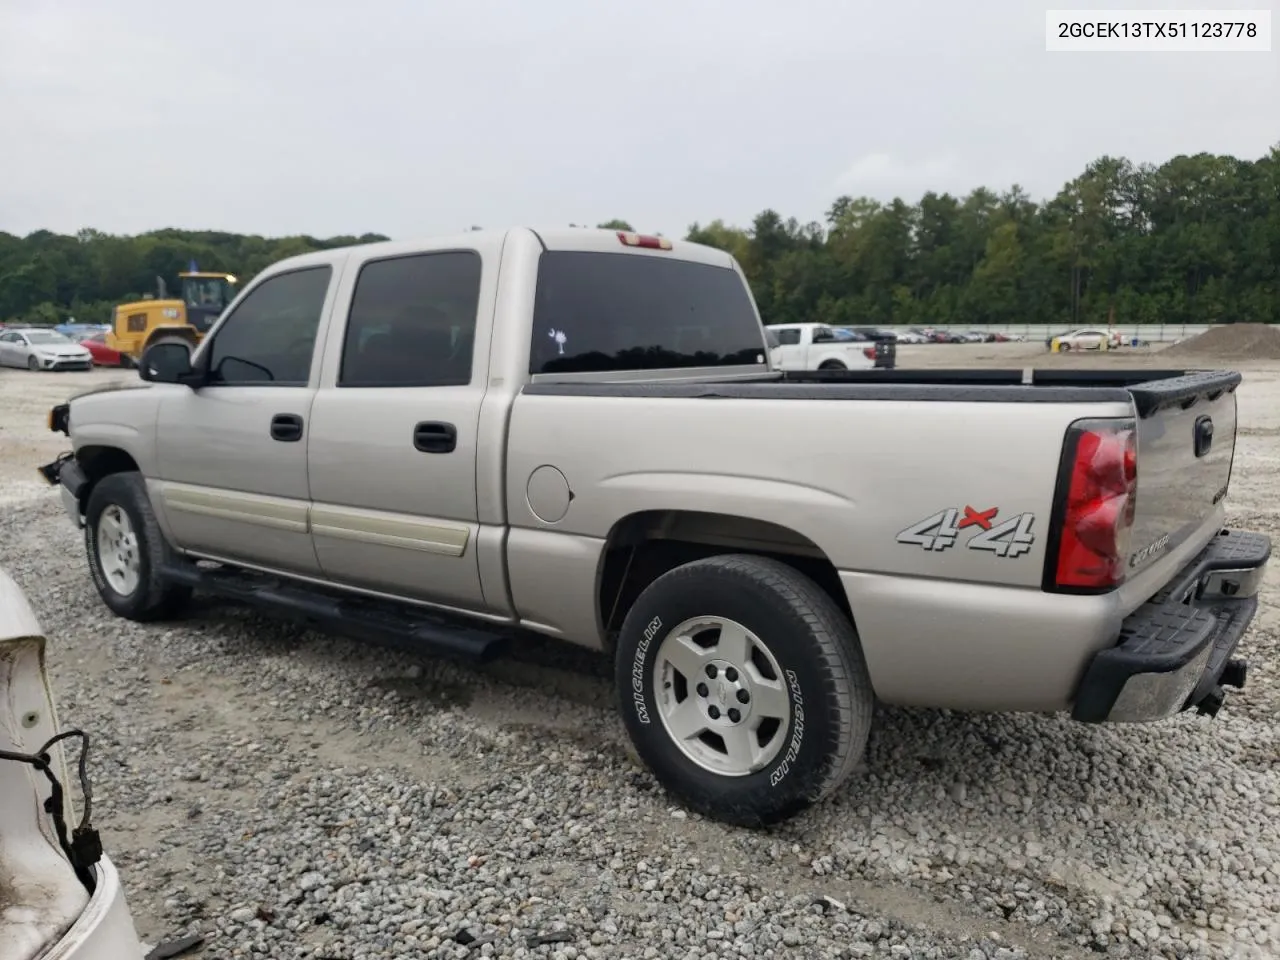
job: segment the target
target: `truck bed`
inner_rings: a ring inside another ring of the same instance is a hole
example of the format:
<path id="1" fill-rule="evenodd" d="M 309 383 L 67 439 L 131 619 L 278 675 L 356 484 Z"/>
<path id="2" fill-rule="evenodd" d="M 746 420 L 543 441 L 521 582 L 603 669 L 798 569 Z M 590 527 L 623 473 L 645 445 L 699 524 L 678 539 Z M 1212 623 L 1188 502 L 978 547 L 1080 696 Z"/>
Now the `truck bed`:
<path id="1" fill-rule="evenodd" d="M 604 397 L 704 398 L 908 401 L 923 402 L 1055 403 L 1133 402 L 1139 416 L 1145 419 L 1164 407 L 1183 404 L 1202 395 L 1214 400 L 1237 387 L 1243 378 L 1237 371 L 1157 369 L 1120 370 L 952 369 L 919 370 L 881 370 L 784 372 L 753 379 L 725 379 L 618 381 L 539 377 L 524 387 L 525 394 Z"/>

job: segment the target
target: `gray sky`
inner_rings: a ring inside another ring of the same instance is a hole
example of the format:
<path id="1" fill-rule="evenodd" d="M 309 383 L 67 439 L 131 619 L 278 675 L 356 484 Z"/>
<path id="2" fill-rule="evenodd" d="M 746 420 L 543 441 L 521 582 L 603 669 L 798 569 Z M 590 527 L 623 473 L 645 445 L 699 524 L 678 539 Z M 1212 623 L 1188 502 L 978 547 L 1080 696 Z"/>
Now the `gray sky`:
<path id="1" fill-rule="evenodd" d="M 0 230 L 23 234 L 37 228 L 134 232 L 167 226 L 320 236 L 371 231 L 402 237 L 516 223 L 563 224 L 627 217 L 639 229 L 681 235 L 690 223 L 718 218 L 743 225 L 766 206 L 802 220 L 819 219 L 839 193 L 916 200 L 923 191 L 1021 184 L 1038 198 L 1055 191 L 1102 153 L 1159 163 L 1179 153 L 1215 152 L 1255 159 L 1280 140 L 1280 52 L 1205 54 L 1051 54 L 1044 51 L 1044 8 L 1150 8 L 1154 5 L 993 0 L 857 3 L 843 0 L 469 0 L 236 0 L 191 4 L 143 0 L 0 0 Z M 1215 6 L 1271 8 L 1265 0 Z"/>

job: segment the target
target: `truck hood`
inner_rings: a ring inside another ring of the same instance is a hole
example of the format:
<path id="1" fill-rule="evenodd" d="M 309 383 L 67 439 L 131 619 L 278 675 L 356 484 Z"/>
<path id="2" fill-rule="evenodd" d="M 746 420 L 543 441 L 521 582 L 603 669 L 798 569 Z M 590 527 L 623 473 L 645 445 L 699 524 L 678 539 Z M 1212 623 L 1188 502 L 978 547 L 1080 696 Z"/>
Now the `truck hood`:
<path id="1" fill-rule="evenodd" d="M 140 381 L 136 383 L 103 384 L 75 394 L 68 398 L 67 402 L 70 403 L 81 398 L 104 393 L 141 389 L 150 389 L 152 385 L 147 382 Z"/>
<path id="2" fill-rule="evenodd" d="M 0 759 L 0 960 L 33 960 L 44 955 L 80 917 L 91 899 L 60 848 L 52 822 L 42 808 L 51 788 L 46 778 L 29 765 Z M 32 754 L 57 732 L 57 718 L 45 668 L 45 638 L 25 595 L 7 573 L 0 569 L 0 750 Z M 67 766 L 59 745 L 51 750 L 55 773 L 63 784 L 67 784 Z M 67 816 L 72 814 L 68 795 Z"/>

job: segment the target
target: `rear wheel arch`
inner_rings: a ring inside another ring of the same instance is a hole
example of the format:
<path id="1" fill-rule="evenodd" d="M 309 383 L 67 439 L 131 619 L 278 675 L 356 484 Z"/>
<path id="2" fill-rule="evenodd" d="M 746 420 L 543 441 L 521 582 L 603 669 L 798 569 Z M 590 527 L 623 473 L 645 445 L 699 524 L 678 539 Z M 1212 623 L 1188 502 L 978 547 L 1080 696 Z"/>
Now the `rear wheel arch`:
<path id="1" fill-rule="evenodd" d="M 612 650 L 625 616 L 646 587 L 667 572 L 685 564 L 710 557 L 731 554 L 748 554 L 771 558 L 790 565 L 816 582 L 853 624 L 854 615 L 834 564 L 820 547 L 805 535 L 780 525 L 735 514 L 672 510 L 637 511 L 615 522 L 606 539 L 597 574 L 597 617 L 606 648 Z"/>

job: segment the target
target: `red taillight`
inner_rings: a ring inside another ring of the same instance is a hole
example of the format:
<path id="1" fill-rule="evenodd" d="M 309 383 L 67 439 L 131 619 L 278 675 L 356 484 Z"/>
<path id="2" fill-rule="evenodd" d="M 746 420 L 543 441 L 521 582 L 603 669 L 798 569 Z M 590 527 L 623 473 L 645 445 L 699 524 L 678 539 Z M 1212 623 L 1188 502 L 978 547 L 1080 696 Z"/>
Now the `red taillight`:
<path id="1" fill-rule="evenodd" d="M 868 346 L 863 349 L 864 356 L 869 359 L 874 360 L 875 358 L 875 350 L 874 346 Z"/>
<path id="2" fill-rule="evenodd" d="M 624 231 L 617 231 L 617 236 L 624 245 L 648 249 L 672 250 L 672 244 L 670 240 L 664 237 L 642 235 Z"/>
<path id="3" fill-rule="evenodd" d="M 1060 538 L 1052 586 L 1071 590 L 1108 590 L 1123 582 L 1136 504 L 1137 476 L 1136 430 L 1133 421 L 1087 421 L 1070 427 L 1066 451 L 1070 471 L 1060 508 Z"/>

